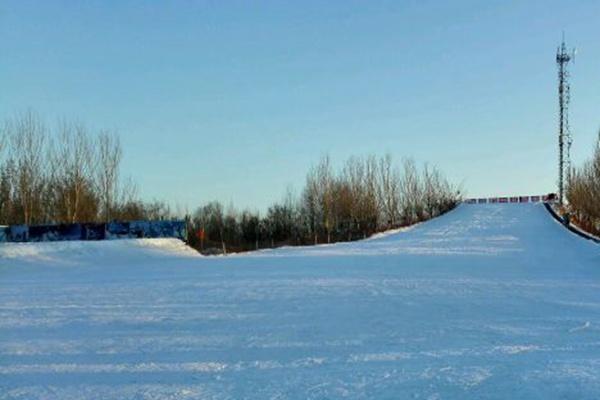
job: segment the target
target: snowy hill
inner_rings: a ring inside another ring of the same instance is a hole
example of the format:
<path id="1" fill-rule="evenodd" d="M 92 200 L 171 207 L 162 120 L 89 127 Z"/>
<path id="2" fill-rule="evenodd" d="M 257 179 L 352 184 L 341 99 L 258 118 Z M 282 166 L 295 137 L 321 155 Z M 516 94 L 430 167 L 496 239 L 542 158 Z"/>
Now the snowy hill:
<path id="1" fill-rule="evenodd" d="M 600 398 L 600 247 L 567 231 L 549 216 L 541 204 L 507 204 L 503 205 L 465 205 L 441 217 L 406 230 L 359 242 L 261 251 L 229 257 L 200 257 L 175 240 L 0 245 L 0 399 L 140 398 L 145 399 L 327 398 L 508 399 Z"/>
<path id="2" fill-rule="evenodd" d="M 181 257 L 196 257 L 200 255 L 179 239 L 169 238 L 156 238 L 154 239 L 129 239 L 94 241 L 31 242 L 23 243 L 4 243 L 0 245 L 0 262 L 14 265 L 39 263 L 61 265 L 59 264 L 74 265 L 86 264 L 90 265 L 105 264 L 127 264 L 135 262 L 146 262 L 150 260 L 154 261 L 158 258 Z"/>
<path id="3" fill-rule="evenodd" d="M 576 253 L 580 247 L 589 248 L 589 244 L 569 232 L 549 216 L 542 204 L 489 204 L 484 205 L 462 205 L 448 214 L 425 223 L 390 234 L 385 234 L 363 241 L 349 243 L 269 250 L 251 255 L 289 256 L 360 255 L 411 254 L 420 255 L 495 255 L 518 252 L 529 252 L 550 254 L 560 251 Z"/>

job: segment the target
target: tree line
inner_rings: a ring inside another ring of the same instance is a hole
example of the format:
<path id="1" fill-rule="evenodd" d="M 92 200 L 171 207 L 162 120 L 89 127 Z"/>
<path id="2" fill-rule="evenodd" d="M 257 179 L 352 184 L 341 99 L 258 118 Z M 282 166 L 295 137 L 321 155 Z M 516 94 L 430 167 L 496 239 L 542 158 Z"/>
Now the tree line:
<path id="1" fill-rule="evenodd" d="M 580 167 L 572 169 L 568 180 L 567 191 L 567 198 L 569 205 L 569 210 L 574 222 L 582 228 L 596 235 L 600 235 L 600 131 L 593 156 Z"/>
<path id="2" fill-rule="evenodd" d="M 162 202 L 145 203 L 138 199 L 136 183 L 121 178 L 121 164 L 123 153 L 119 138 L 116 134 L 105 131 L 92 132 L 81 123 L 63 120 L 51 128 L 34 112 L 30 110 L 5 120 L 0 129 L 0 225 L 90 222 L 104 222 L 120 220 L 161 219 L 171 216 L 168 207 Z"/>
<path id="3" fill-rule="evenodd" d="M 412 224 L 434 217 L 451 209 L 460 201 L 460 190 L 449 182 L 437 168 L 424 165 L 420 167 L 410 158 L 396 165 L 390 155 L 382 156 L 350 157 L 341 168 L 334 168 L 329 157 L 324 157 L 308 171 L 303 188 L 297 195 L 289 189 L 283 199 L 273 204 L 263 213 L 247 210 L 241 211 L 214 201 L 203 205 L 187 218 L 190 244 L 204 252 L 222 253 L 288 245 L 301 245 L 356 240 L 380 231 Z M 118 135 L 104 130 L 92 131 L 80 122 L 65 120 L 51 126 L 47 124 L 32 110 L 5 120 L 0 127 L 0 225 L 94 222 L 170 219 L 173 215 L 168 206 L 161 202 L 146 203 L 139 199 L 135 182 L 121 177 L 123 151 Z"/>
<path id="4" fill-rule="evenodd" d="M 282 201 L 272 204 L 263 215 L 255 211 L 238 211 L 231 205 L 225 208 L 221 203 L 214 201 L 199 207 L 190 219 L 189 241 L 191 245 L 205 253 L 225 253 L 229 251 L 241 251 L 285 245 L 301 245 L 349 241 L 364 238 L 376 232 L 409 225 L 435 217 L 454 208 L 461 199 L 461 190 L 447 180 L 437 168 L 425 165 L 419 168 L 413 160 L 407 158 L 399 166 L 393 162 L 391 155 L 380 157 L 350 157 L 340 169 L 334 170 L 329 157 L 323 157 L 320 162 L 308 171 L 303 189 L 298 196 L 288 189 Z"/>

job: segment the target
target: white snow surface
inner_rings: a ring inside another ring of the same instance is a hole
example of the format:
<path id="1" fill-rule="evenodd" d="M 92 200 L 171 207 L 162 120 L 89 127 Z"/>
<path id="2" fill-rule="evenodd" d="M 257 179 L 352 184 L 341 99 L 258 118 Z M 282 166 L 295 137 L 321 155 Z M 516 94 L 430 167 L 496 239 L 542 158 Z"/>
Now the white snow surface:
<path id="1" fill-rule="evenodd" d="M 542 205 L 492 205 L 463 205 L 443 216 L 409 229 L 354 243 L 271 250 L 225 257 L 202 257 L 175 239 L 13 244 L 0 244 L 0 399 L 467 399 L 600 399 L 600 247 L 569 232 L 552 219 Z"/>

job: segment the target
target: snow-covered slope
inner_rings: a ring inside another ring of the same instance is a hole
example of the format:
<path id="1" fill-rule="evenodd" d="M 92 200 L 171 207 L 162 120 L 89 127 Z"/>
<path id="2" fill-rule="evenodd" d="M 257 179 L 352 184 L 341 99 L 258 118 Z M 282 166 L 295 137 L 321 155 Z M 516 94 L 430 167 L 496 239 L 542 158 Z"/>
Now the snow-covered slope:
<path id="1" fill-rule="evenodd" d="M 226 257 L 200 257 L 175 242 L 134 241 L 16 245 L 0 245 L 0 399 L 108 399 L 369 398 L 453 399 L 458 398 L 594 399 L 600 397 L 600 247 L 571 233 L 555 222 L 541 205 L 465 205 L 437 219 L 400 232 L 354 243 L 280 249 Z"/>
<path id="2" fill-rule="evenodd" d="M 28 243 L 10 243 L 0 244 L 0 263 L 8 265 L 33 264 L 75 265 L 122 264 L 151 260 L 155 262 L 157 258 L 184 257 L 198 257 L 199 253 L 190 248 L 182 240 L 170 238 L 157 238 L 155 239 L 131 239 L 96 241 L 72 241 Z"/>
<path id="3" fill-rule="evenodd" d="M 589 248 L 589 244 L 569 232 L 549 216 L 542 204 L 487 204 L 485 205 L 463 205 L 443 216 L 419 225 L 403 229 L 391 234 L 376 235 L 374 238 L 356 242 L 304 247 L 293 247 L 252 253 L 252 255 L 280 256 L 371 255 L 400 255 L 404 254 L 423 255 L 497 255 L 510 253 L 529 252 L 537 254 L 543 258 L 560 250 L 570 253 L 577 252 L 581 247 Z"/>

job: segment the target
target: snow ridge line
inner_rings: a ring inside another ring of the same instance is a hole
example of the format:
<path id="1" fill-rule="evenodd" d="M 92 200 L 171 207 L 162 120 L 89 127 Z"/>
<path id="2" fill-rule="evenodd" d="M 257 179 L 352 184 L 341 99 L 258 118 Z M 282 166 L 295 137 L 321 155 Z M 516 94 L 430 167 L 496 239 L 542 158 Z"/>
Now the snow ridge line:
<path id="1" fill-rule="evenodd" d="M 563 218 L 554 210 L 550 203 L 544 202 L 545 207 L 554 219 L 558 221 L 564 227 L 575 234 L 583 238 L 591 241 L 597 244 L 600 244 L 600 239 L 576 227 L 571 224 L 565 225 Z"/>

